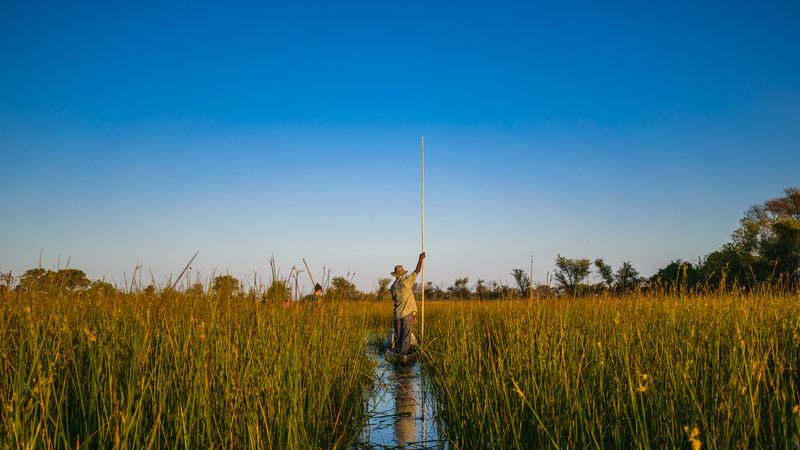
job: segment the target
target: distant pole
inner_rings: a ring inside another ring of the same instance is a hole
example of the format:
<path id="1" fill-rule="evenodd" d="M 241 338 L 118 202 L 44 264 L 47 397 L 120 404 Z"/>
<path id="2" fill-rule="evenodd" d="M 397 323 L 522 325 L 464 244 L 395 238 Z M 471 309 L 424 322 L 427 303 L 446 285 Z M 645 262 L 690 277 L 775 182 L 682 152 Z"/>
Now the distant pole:
<path id="1" fill-rule="evenodd" d="M 190 268 L 191 264 L 199 253 L 199 251 L 197 251 L 191 258 L 177 278 L 174 282 L 171 287 L 174 289 L 183 276 Z"/>
<path id="2" fill-rule="evenodd" d="M 530 288 L 529 286 L 530 292 L 530 300 L 533 300 L 533 255 L 531 255 L 530 268 L 529 276 L 530 280 Z"/>
<path id="3" fill-rule="evenodd" d="M 305 266 L 310 279 L 311 279 L 312 287 L 316 287 L 316 283 L 314 279 L 310 269 L 309 266 L 304 258 L 302 259 L 303 261 Z"/>
<path id="4" fill-rule="evenodd" d="M 421 152 L 421 250 L 424 254 L 425 248 L 425 221 L 424 182 L 425 178 L 424 173 L 424 136 L 420 136 Z M 425 265 L 423 260 L 421 275 L 421 340 L 424 340 L 424 332 L 425 318 L 424 314 L 425 310 Z"/>

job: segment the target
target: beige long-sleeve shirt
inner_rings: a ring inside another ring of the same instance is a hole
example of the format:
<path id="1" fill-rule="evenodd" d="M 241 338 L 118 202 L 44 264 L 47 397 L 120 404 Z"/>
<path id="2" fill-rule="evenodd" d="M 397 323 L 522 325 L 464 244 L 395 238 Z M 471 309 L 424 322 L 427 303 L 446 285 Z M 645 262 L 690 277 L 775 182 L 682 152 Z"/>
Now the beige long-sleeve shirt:
<path id="1" fill-rule="evenodd" d="M 413 289 L 416 282 L 416 271 L 411 273 L 401 278 L 395 280 L 390 289 L 394 305 L 395 317 L 397 319 L 403 318 L 410 314 L 417 312 Z"/>

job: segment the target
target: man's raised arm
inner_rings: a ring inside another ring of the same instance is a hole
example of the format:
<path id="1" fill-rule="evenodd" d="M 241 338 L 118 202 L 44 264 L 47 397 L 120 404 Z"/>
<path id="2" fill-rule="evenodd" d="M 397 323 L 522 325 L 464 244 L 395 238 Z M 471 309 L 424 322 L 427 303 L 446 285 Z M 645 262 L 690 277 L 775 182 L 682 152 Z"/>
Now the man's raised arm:
<path id="1" fill-rule="evenodd" d="M 423 252 L 419 255 L 418 262 L 414 271 L 415 274 L 419 274 L 421 270 L 424 258 L 425 258 L 425 252 Z"/>

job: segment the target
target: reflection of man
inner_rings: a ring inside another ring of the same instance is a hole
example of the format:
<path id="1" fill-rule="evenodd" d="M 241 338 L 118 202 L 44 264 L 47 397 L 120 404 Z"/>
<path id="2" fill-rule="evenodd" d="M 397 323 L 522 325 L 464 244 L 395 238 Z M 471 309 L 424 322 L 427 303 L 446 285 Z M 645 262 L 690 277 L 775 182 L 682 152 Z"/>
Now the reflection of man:
<path id="1" fill-rule="evenodd" d="M 395 281 L 392 285 L 390 289 L 394 305 L 394 351 L 400 354 L 404 354 L 408 353 L 411 342 L 410 336 L 412 331 L 412 327 L 417 311 L 413 290 L 416 280 L 417 275 L 421 270 L 425 255 L 425 251 L 419 255 L 418 262 L 415 269 L 412 273 L 408 274 L 402 265 L 396 265 L 391 275 L 395 277 Z"/>
<path id="2" fill-rule="evenodd" d="M 417 411 L 417 399 L 419 395 L 417 379 L 412 370 L 408 369 L 399 369 L 396 374 L 397 378 L 397 383 L 395 387 L 395 420 L 394 425 L 396 442 L 398 446 L 404 446 L 417 441 L 417 431 L 416 427 Z"/>

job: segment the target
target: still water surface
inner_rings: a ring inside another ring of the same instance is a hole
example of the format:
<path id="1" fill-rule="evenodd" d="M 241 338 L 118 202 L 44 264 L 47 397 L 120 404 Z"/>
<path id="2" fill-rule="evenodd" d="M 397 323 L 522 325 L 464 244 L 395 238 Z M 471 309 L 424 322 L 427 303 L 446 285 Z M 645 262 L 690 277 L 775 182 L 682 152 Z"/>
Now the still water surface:
<path id="1" fill-rule="evenodd" d="M 434 418 L 434 405 L 419 363 L 411 367 L 394 366 L 386 362 L 381 353 L 375 353 L 374 357 L 379 361 L 375 371 L 375 382 L 369 393 L 368 402 L 370 417 L 362 433 L 360 446 L 364 448 L 398 448 L 413 449 L 446 448 L 444 441 L 440 440 L 436 422 Z"/>

